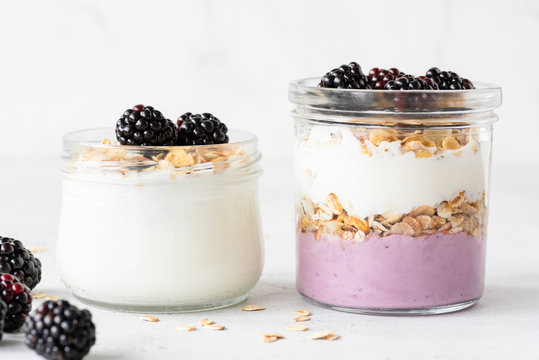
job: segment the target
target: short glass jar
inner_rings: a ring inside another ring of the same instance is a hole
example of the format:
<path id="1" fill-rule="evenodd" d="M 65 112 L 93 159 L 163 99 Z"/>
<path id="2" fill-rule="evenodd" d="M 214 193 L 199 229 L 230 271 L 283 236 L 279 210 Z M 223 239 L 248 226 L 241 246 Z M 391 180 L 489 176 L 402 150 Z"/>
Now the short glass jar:
<path id="1" fill-rule="evenodd" d="M 318 88 L 316 79 L 304 79 L 292 83 L 289 88 L 289 100 L 297 106 L 293 111 L 296 133 L 295 155 L 297 220 L 297 290 L 310 301 L 322 306 L 344 311 L 380 314 L 433 314 L 455 311 L 471 306 L 483 295 L 484 281 L 492 127 L 497 118 L 493 110 L 501 104 L 501 88 L 486 84 L 476 84 L 477 89 L 456 91 L 419 91 L 353 90 Z"/>
<path id="2" fill-rule="evenodd" d="M 140 147 L 113 145 L 107 139 L 114 138 L 114 133 L 108 129 L 94 129 L 70 133 L 64 136 L 63 183 L 63 197 L 57 253 L 57 259 L 63 281 L 79 299 L 92 304 L 127 311 L 177 312 L 205 310 L 229 306 L 245 299 L 250 289 L 257 283 L 263 269 L 263 244 L 258 195 L 258 179 L 261 173 L 259 165 L 260 156 L 255 136 L 247 132 L 229 131 L 232 143 L 216 145 L 169 147 Z"/>

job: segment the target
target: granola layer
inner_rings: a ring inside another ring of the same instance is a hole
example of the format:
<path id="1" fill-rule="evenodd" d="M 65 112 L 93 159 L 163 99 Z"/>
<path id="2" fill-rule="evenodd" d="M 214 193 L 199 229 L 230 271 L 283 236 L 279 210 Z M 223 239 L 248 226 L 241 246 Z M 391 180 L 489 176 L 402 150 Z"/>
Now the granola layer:
<path id="1" fill-rule="evenodd" d="M 346 212 L 337 196 L 332 193 L 328 194 L 325 202 L 316 204 L 310 199 L 306 197 L 302 200 L 298 210 L 299 217 L 298 224 L 299 232 L 315 232 L 315 240 L 319 240 L 322 234 L 337 236 L 345 240 L 365 241 L 372 233 L 382 237 L 390 235 L 403 235 L 413 237 L 418 237 L 424 235 L 429 235 L 439 232 L 447 234 L 453 234 L 464 232 L 479 239 L 486 228 L 486 206 L 484 193 L 480 200 L 474 201 L 467 201 L 465 191 L 461 191 L 454 199 L 443 201 L 435 206 L 423 205 L 414 208 L 411 212 L 403 214 L 388 210 L 380 214 L 373 214 L 363 218 L 351 215 Z"/>

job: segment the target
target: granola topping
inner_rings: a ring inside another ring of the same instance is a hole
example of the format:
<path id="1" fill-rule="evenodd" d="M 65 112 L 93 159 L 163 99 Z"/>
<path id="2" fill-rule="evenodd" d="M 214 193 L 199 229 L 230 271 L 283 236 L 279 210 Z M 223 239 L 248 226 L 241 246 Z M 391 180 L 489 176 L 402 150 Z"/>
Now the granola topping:
<path id="1" fill-rule="evenodd" d="M 484 193 L 480 200 L 472 201 L 467 200 L 465 191 L 461 191 L 458 195 L 451 199 L 440 203 L 436 206 L 422 205 L 415 208 L 407 214 L 399 214 L 392 211 L 387 211 L 381 214 L 372 214 L 365 218 L 359 218 L 349 215 L 342 207 L 334 206 L 341 203 L 333 192 L 328 195 L 326 203 L 314 204 L 307 196 L 302 200 L 298 210 L 300 232 L 315 232 L 315 240 L 319 240 L 322 234 L 334 235 L 349 241 L 363 241 L 373 234 L 380 236 L 386 236 L 395 234 L 416 237 L 440 232 L 454 234 L 463 231 L 470 235 L 480 239 L 482 234 L 486 229 L 486 206 Z M 332 209 L 329 214 L 328 209 Z"/>

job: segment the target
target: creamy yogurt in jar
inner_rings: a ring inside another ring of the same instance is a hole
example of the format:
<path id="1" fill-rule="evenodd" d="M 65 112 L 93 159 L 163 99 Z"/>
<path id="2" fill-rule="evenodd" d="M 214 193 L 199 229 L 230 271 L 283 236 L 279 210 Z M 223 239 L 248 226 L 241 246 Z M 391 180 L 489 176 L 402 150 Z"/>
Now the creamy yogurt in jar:
<path id="1" fill-rule="evenodd" d="M 146 311 L 193 311 L 223 307 L 242 301 L 259 279 L 263 266 L 263 244 L 258 199 L 259 155 L 255 137 L 247 132 L 230 131 L 231 142 L 227 144 L 198 146 L 164 147 L 134 147 L 114 145 L 102 139 L 113 137 L 104 128 L 67 134 L 64 139 L 65 161 L 62 168 L 63 182 L 63 200 L 59 234 L 57 259 L 63 280 L 76 296 L 87 302 L 123 310 Z"/>

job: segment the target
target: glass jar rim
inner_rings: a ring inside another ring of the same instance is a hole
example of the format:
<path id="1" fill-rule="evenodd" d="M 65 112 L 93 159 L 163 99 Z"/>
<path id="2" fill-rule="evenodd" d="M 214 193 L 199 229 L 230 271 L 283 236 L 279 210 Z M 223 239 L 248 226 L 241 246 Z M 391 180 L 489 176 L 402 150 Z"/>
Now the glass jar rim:
<path id="1" fill-rule="evenodd" d="M 178 174 L 198 174 L 213 171 L 225 172 L 236 171 L 243 174 L 260 174 L 257 164 L 261 157 L 258 147 L 258 138 L 250 132 L 232 129 L 228 131 L 228 135 L 234 141 L 224 144 L 176 146 L 131 146 L 108 143 L 104 139 L 115 139 L 114 128 L 93 128 L 66 133 L 63 138 L 63 155 L 64 162 L 62 168 L 64 174 L 84 173 L 96 170 L 107 173 L 139 174 L 149 174 L 147 170 L 154 169 L 162 173 L 172 172 Z"/>
<path id="2" fill-rule="evenodd" d="M 290 83 L 288 94 L 289 101 L 303 108 L 327 109 L 337 111 L 347 111 L 363 113 L 423 113 L 427 112 L 448 113 L 463 113 L 491 111 L 500 106 L 502 99 L 501 87 L 493 84 L 478 82 L 474 83 L 477 88 L 464 90 L 408 90 L 404 91 L 361 89 L 339 89 L 318 87 L 319 78 L 310 78 L 298 79 Z"/>

